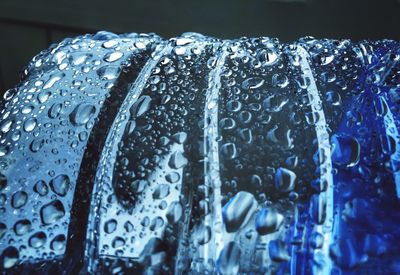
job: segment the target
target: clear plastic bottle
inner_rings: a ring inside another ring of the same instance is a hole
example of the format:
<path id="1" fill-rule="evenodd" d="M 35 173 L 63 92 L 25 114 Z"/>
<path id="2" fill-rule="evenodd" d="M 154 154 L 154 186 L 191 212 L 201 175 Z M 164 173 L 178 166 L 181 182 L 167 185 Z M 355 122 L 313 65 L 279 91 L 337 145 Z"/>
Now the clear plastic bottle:
<path id="1" fill-rule="evenodd" d="M 37 55 L 26 68 L 20 84 L 5 93 L 0 115 L 0 237 L 1 269 L 4 273 L 127 274 L 400 274 L 400 213 L 399 134 L 400 44 L 391 40 L 353 42 L 346 40 L 316 40 L 308 36 L 290 44 L 280 43 L 277 39 L 264 37 L 221 40 L 192 33 L 165 40 L 153 34 L 132 34 L 122 35 L 101 32 L 64 41 Z"/>

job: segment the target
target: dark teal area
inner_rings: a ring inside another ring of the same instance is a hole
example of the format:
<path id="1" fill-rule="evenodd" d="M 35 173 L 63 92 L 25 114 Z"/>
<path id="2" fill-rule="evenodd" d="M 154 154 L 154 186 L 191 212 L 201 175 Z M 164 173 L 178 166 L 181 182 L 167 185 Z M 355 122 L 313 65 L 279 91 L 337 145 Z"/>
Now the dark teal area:
<path id="1" fill-rule="evenodd" d="M 197 32 L 222 38 L 234 38 L 243 36 L 254 37 L 263 36 L 278 37 L 282 42 L 291 41 L 303 36 L 310 35 L 319 38 L 349 38 L 354 40 L 387 38 L 400 40 L 399 26 L 400 0 L 240 0 L 204 0 L 200 1 L 184 0 L 142 0 L 136 1 L 108 0 L 71 0 L 67 1 L 41 0 L 30 1 L 26 0 L 0 0 L 0 90 L 3 92 L 18 82 L 20 72 L 32 57 L 52 43 L 56 43 L 67 37 L 104 30 L 120 33 L 131 32 L 154 32 L 164 37 L 173 37 L 188 31 Z"/>

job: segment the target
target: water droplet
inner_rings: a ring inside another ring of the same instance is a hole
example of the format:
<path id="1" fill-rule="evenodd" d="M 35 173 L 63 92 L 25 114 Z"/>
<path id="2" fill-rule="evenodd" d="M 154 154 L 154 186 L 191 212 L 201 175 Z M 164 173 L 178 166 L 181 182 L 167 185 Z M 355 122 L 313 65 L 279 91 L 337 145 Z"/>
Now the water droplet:
<path id="1" fill-rule="evenodd" d="M 191 38 L 184 37 L 180 37 L 176 39 L 176 45 L 179 46 L 183 46 L 191 43 L 195 41 Z"/>
<path id="2" fill-rule="evenodd" d="M 186 53 L 186 48 L 182 46 L 177 46 L 176 48 L 175 46 L 174 52 L 175 50 L 175 54 L 179 56 L 180 55 L 182 55 Z"/>
<path id="3" fill-rule="evenodd" d="M 121 52 L 113 52 L 106 54 L 104 58 L 105 61 L 108 62 L 114 62 L 120 59 L 123 55 L 123 53 Z"/>
<path id="4" fill-rule="evenodd" d="M 59 74 L 55 74 L 50 77 L 48 81 L 44 84 L 43 89 L 48 89 L 53 87 L 55 83 L 56 83 L 64 77 L 66 75 L 63 73 L 57 73 Z"/>
<path id="5" fill-rule="evenodd" d="M 134 227 L 132 223 L 128 221 L 124 224 L 124 228 L 128 233 L 133 231 Z"/>
<path id="6" fill-rule="evenodd" d="M 107 66 L 103 66 L 97 70 L 97 73 L 101 80 L 112 80 L 117 78 L 119 74 L 121 69 L 118 67 Z"/>
<path id="7" fill-rule="evenodd" d="M 43 206 L 40 211 L 41 217 L 42 222 L 47 225 L 47 224 L 51 224 L 58 221 L 59 220 L 65 215 L 65 212 L 63 204 L 59 200 L 55 200 Z"/>
<path id="8" fill-rule="evenodd" d="M 61 234 L 54 237 L 50 244 L 51 249 L 57 251 L 64 250 L 64 249 L 66 245 L 66 236 Z"/>
<path id="9" fill-rule="evenodd" d="M 96 112 L 96 108 L 93 105 L 85 103 L 80 103 L 82 104 L 77 105 L 73 111 L 70 115 L 70 119 L 73 124 L 76 125 L 82 125 L 88 122 L 94 114 Z"/>
<path id="10" fill-rule="evenodd" d="M 29 241 L 29 245 L 34 248 L 38 248 L 43 246 L 45 244 L 47 237 L 45 233 L 43 232 L 37 232 L 30 237 Z"/>
<path id="11" fill-rule="evenodd" d="M 236 158 L 237 154 L 236 145 L 233 143 L 227 143 L 222 145 L 220 150 L 221 150 L 222 155 L 227 159 L 232 159 Z"/>
<path id="12" fill-rule="evenodd" d="M 111 234 L 111 233 L 115 232 L 115 231 L 117 227 L 117 221 L 115 219 L 111 219 L 107 221 L 104 225 L 104 230 L 107 234 Z"/>
<path id="13" fill-rule="evenodd" d="M 224 206 L 222 210 L 223 220 L 226 227 L 227 232 L 234 232 L 247 223 L 254 212 L 257 206 L 257 202 L 252 194 L 244 191 L 240 191 Z"/>
<path id="14" fill-rule="evenodd" d="M 257 232 L 261 235 L 264 235 L 272 233 L 279 230 L 283 222 L 284 217 L 274 209 L 272 208 L 262 208 L 258 213 L 256 217 L 256 228 Z"/>
<path id="15" fill-rule="evenodd" d="M 31 143 L 30 148 L 32 152 L 38 152 L 43 146 L 45 142 L 44 139 L 40 138 L 38 138 L 34 139 Z"/>
<path id="16" fill-rule="evenodd" d="M 242 105 L 240 101 L 234 100 L 232 100 L 227 102 L 227 110 L 232 112 L 236 112 L 240 111 Z"/>
<path id="17" fill-rule="evenodd" d="M 170 191 L 169 188 L 170 188 L 168 184 L 159 184 L 153 193 L 153 199 L 163 199 L 168 196 Z"/>
<path id="18" fill-rule="evenodd" d="M 62 108 L 62 104 L 60 103 L 54 103 L 51 107 L 48 112 L 48 116 L 53 119 L 58 117 L 60 113 Z"/>
<path id="19" fill-rule="evenodd" d="M 265 80 L 259 77 L 251 77 L 253 78 L 249 78 L 244 81 L 243 82 L 241 86 L 243 89 L 248 90 L 252 89 L 256 89 L 262 86 L 264 84 Z"/>
<path id="20" fill-rule="evenodd" d="M 26 132 L 30 132 L 34 130 L 36 126 L 37 122 L 36 118 L 32 117 L 33 118 L 28 118 L 25 122 L 23 127 Z"/>
<path id="21" fill-rule="evenodd" d="M 278 53 L 271 49 L 264 49 L 260 51 L 257 56 L 259 61 L 263 64 L 261 65 L 266 65 L 268 66 L 273 64 L 277 61 L 278 57 Z"/>
<path id="22" fill-rule="evenodd" d="M 25 219 L 23 220 L 21 220 L 15 223 L 14 228 L 14 232 L 18 235 L 20 236 L 25 234 L 30 231 L 31 227 L 31 222 L 29 220 Z"/>
<path id="23" fill-rule="evenodd" d="M 105 41 L 102 45 L 104 48 L 109 49 L 117 47 L 119 44 L 120 43 L 116 40 L 107 40 L 109 41 Z"/>
<path id="24" fill-rule="evenodd" d="M 263 106 L 267 112 L 280 112 L 285 105 L 288 101 L 288 99 L 286 96 L 275 94 L 277 95 L 272 95 L 266 98 L 263 102 Z"/>
<path id="25" fill-rule="evenodd" d="M 16 209 L 23 207 L 26 204 L 28 196 L 26 192 L 22 191 L 18 191 L 13 194 L 11 202 L 12 207 L 13 207 Z"/>
<path id="26" fill-rule="evenodd" d="M 1 125 L 1 131 L 4 133 L 10 132 L 8 131 L 10 130 L 12 125 L 13 125 L 13 121 L 11 120 L 6 120 L 8 121 L 4 121 Z"/>
<path id="27" fill-rule="evenodd" d="M 217 268 L 219 273 L 222 274 L 238 274 L 239 272 L 239 266 L 241 254 L 241 251 L 239 247 L 236 243 L 236 242 L 233 241 L 226 244 L 220 253 L 220 254 L 217 261 Z"/>
<path id="28" fill-rule="evenodd" d="M 167 219 L 170 224 L 174 224 L 179 221 L 182 216 L 183 212 L 183 209 L 181 203 L 177 202 L 172 202 L 169 207 L 166 215 Z"/>
<path id="29" fill-rule="evenodd" d="M 18 250 L 14 247 L 13 246 L 9 246 L 3 251 L 2 255 L 3 267 L 6 269 L 8 269 L 12 267 L 18 262 L 19 258 L 19 254 Z"/>
<path id="30" fill-rule="evenodd" d="M 4 189 L 7 185 L 7 178 L 2 174 L 0 174 L 0 191 Z"/>
<path id="31" fill-rule="evenodd" d="M 168 163 L 170 167 L 174 169 L 178 169 L 183 167 L 187 165 L 188 161 L 185 157 L 182 152 L 175 152 L 171 155 L 170 159 Z"/>
<path id="32" fill-rule="evenodd" d="M 292 171 L 288 169 L 281 167 L 277 169 L 275 176 L 275 188 L 281 192 L 288 192 L 293 190 L 295 186 L 296 174 Z"/>
<path id="33" fill-rule="evenodd" d="M 171 141 L 172 140 L 179 144 L 183 144 L 186 140 L 187 138 L 187 134 L 184 132 L 180 132 L 175 134 L 171 137 Z"/>
<path id="34" fill-rule="evenodd" d="M 166 175 L 166 180 L 170 183 L 175 183 L 179 181 L 180 179 L 180 174 L 176 172 L 172 172 Z"/>
<path id="35" fill-rule="evenodd" d="M 281 240 L 274 240 L 269 242 L 269 253 L 272 260 L 276 262 L 281 262 L 290 260 L 290 257 L 288 253 L 286 243 Z"/>
<path id="36" fill-rule="evenodd" d="M 132 116 L 135 117 L 139 117 L 141 116 L 149 110 L 151 105 L 150 106 L 151 100 L 150 96 L 144 95 L 145 96 L 140 96 L 137 100 L 132 106 L 130 110 Z"/>
<path id="37" fill-rule="evenodd" d="M 203 245 L 209 242 L 211 238 L 212 232 L 210 226 L 205 226 L 203 225 L 199 227 L 195 234 L 196 235 L 198 244 Z"/>
<path id="38" fill-rule="evenodd" d="M 334 135 L 331 137 L 332 151 L 332 161 L 339 166 L 343 166 L 352 167 L 358 164 L 360 156 L 360 145 L 355 138 L 348 136 L 344 136 Z"/>
<path id="39" fill-rule="evenodd" d="M 26 105 L 28 106 L 24 106 L 21 111 L 22 114 L 27 114 L 31 113 L 34 109 L 34 106 L 32 105 Z"/>
<path id="40" fill-rule="evenodd" d="M 38 96 L 38 101 L 42 104 L 46 102 L 49 98 L 51 95 L 51 93 L 47 91 L 43 92 L 41 92 Z"/>
<path id="41" fill-rule="evenodd" d="M 125 245 L 125 240 L 121 237 L 115 237 L 112 242 L 112 246 L 113 248 L 117 248 L 121 247 Z"/>
<path id="42" fill-rule="evenodd" d="M 322 234 L 317 232 L 315 232 L 311 234 L 310 241 L 310 245 L 315 249 L 323 248 L 322 247 L 324 242 L 324 238 Z"/>
<path id="43" fill-rule="evenodd" d="M 53 192 L 57 194 L 57 195 L 64 196 L 66 195 L 69 189 L 70 185 L 70 180 L 68 176 L 66 175 L 60 175 L 50 181 L 50 186 Z"/>

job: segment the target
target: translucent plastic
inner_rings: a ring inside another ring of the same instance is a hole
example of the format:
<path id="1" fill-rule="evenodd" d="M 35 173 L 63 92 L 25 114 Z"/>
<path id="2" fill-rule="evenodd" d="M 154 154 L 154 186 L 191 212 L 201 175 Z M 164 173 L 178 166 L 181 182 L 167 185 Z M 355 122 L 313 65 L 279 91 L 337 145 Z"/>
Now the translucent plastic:
<path id="1" fill-rule="evenodd" d="M 6 273 L 74 274 L 80 273 L 109 274 L 400 274 L 400 148 L 399 140 L 400 112 L 400 44 L 390 40 L 353 42 L 346 40 L 317 40 L 307 36 L 289 45 L 272 38 L 243 38 L 235 40 L 219 40 L 190 32 L 166 41 L 153 34 L 116 35 L 105 31 L 72 39 L 67 39 L 36 56 L 25 70 L 19 85 L 5 93 L 0 115 L 0 236 L 1 270 Z"/>

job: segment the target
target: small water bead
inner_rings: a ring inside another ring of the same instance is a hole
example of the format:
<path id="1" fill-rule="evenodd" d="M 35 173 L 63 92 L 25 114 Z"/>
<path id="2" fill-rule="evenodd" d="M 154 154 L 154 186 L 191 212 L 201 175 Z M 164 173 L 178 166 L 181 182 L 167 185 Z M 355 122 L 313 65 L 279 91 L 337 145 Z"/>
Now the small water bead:
<path id="1" fill-rule="evenodd" d="M 113 62 L 117 61 L 118 60 L 122 57 L 123 57 L 123 53 L 121 52 L 110 52 L 112 53 L 107 53 L 104 58 L 105 61 L 110 63 Z"/>
<path id="2" fill-rule="evenodd" d="M 142 41 L 136 41 L 134 44 L 136 48 L 141 49 L 141 50 L 146 49 L 146 44 Z"/>
<path id="3" fill-rule="evenodd" d="M 54 237 L 50 244 L 51 249 L 56 251 L 63 250 L 65 249 L 66 243 L 66 239 L 65 235 L 61 234 Z"/>
<path id="4" fill-rule="evenodd" d="M 151 100 L 152 101 L 150 96 L 144 95 L 145 96 L 140 96 L 130 109 L 130 112 L 133 117 L 139 117 L 146 113 L 150 108 L 151 104 Z"/>
<path id="5" fill-rule="evenodd" d="M 272 78 L 272 82 L 273 86 L 281 88 L 284 88 L 288 86 L 289 84 L 289 80 L 287 76 L 286 75 L 274 74 Z"/>
<path id="6" fill-rule="evenodd" d="M 20 220 L 16 222 L 14 226 L 14 230 L 15 234 L 19 235 L 20 236 L 25 234 L 31 230 L 32 225 L 30 221 L 26 219 L 22 220 Z"/>
<path id="7" fill-rule="evenodd" d="M 53 119 L 58 117 L 61 112 L 62 108 L 62 104 L 60 103 L 54 103 L 50 108 L 48 112 L 48 116 Z"/>
<path id="8" fill-rule="evenodd" d="M 180 179 L 180 174 L 176 172 L 172 172 L 170 173 L 165 176 L 166 180 L 170 183 L 175 183 L 179 181 Z"/>
<path id="9" fill-rule="evenodd" d="M 121 70 L 119 67 L 105 66 L 103 66 L 97 70 L 97 73 L 101 80 L 112 80 L 117 78 Z"/>
<path id="10" fill-rule="evenodd" d="M 28 106 L 24 106 L 21 111 L 22 114 L 27 114 L 31 113 L 34 109 L 34 106 L 32 105 L 26 105 Z"/>
<path id="11" fill-rule="evenodd" d="M 276 262 L 290 261 L 290 256 L 288 252 L 288 249 L 284 241 L 280 240 L 272 240 L 274 241 L 270 241 L 268 246 L 269 250 L 269 254 L 271 259 Z"/>
<path id="12" fill-rule="evenodd" d="M 185 142 L 187 138 L 187 133 L 185 132 L 180 132 L 178 133 L 177 133 L 173 135 L 172 134 L 171 140 L 175 141 L 176 143 L 181 144 L 185 143 Z"/>
<path id="13" fill-rule="evenodd" d="M 175 42 L 177 46 L 183 46 L 191 43 L 195 41 L 194 39 L 187 37 L 180 37 L 178 38 L 177 38 Z"/>
<path id="14" fill-rule="evenodd" d="M 47 239 L 47 237 L 45 233 L 43 232 L 37 232 L 30 237 L 29 241 L 29 245 L 34 248 L 39 248 L 44 245 Z"/>
<path id="15" fill-rule="evenodd" d="M 33 152 L 37 152 L 42 148 L 45 143 L 45 140 L 41 138 L 37 138 L 33 140 L 30 145 L 30 150 Z"/>
<path id="16" fill-rule="evenodd" d="M 240 191 L 223 207 L 222 212 L 223 219 L 227 232 L 234 232 L 247 223 L 254 212 L 257 206 L 257 202 L 252 194 L 244 191 Z"/>
<path id="17" fill-rule="evenodd" d="M 293 190 L 295 186 L 296 176 L 296 174 L 292 171 L 288 169 L 281 167 L 277 169 L 275 176 L 275 188 L 281 192 L 288 192 Z"/>
<path id="18" fill-rule="evenodd" d="M 258 60 L 263 64 L 261 65 L 265 65 L 269 66 L 275 63 L 278 59 L 278 53 L 275 51 L 271 49 L 262 49 L 257 55 Z"/>
<path id="19" fill-rule="evenodd" d="M 92 104 L 82 103 L 78 105 L 77 105 L 73 111 L 70 115 L 70 121 L 75 125 L 82 125 L 87 123 L 92 117 L 95 113 L 96 109 Z"/>
<path id="20" fill-rule="evenodd" d="M 2 256 L 2 264 L 3 268 L 8 269 L 14 266 L 19 260 L 19 253 L 18 249 L 13 246 L 9 246 L 3 251 Z"/>
<path id="21" fill-rule="evenodd" d="M 226 143 L 222 145 L 220 150 L 223 156 L 227 159 L 233 159 L 237 157 L 237 153 L 236 146 L 234 143 Z"/>
<path id="22" fill-rule="evenodd" d="M 7 180 L 6 176 L 0 173 L 0 191 L 2 191 L 7 185 Z"/>
<path id="23" fill-rule="evenodd" d="M 70 180 L 68 176 L 66 175 L 60 175 L 50 181 L 50 186 L 53 192 L 60 196 L 65 196 L 67 193 L 69 189 L 70 185 Z"/>
<path id="24" fill-rule="evenodd" d="M 153 199 L 163 199 L 169 195 L 170 191 L 170 186 L 167 184 L 159 184 L 156 188 L 154 192 L 153 193 Z"/>
<path id="25" fill-rule="evenodd" d="M 276 231 L 280 228 L 283 223 L 283 219 L 284 219 L 283 215 L 278 212 L 273 208 L 262 208 L 258 213 L 256 217 L 256 228 L 257 232 L 261 235 L 264 235 L 272 233 Z"/>
<path id="26" fill-rule="evenodd" d="M 127 221 L 126 223 L 125 221 L 124 228 L 127 233 L 128 233 L 133 231 L 134 229 L 134 228 L 133 224 L 129 221 Z"/>
<path id="27" fill-rule="evenodd" d="M 53 75 L 52 75 L 46 83 L 44 84 L 43 89 L 48 89 L 53 87 L 55 83 L 56 83 L 62 79 L 65 75 L 64 73 L 57 73 Z"/>
<path id="28" fill-rule="evenodd" d="M 358 164 L 360 157 L 360 145 L 358 141 L 354 138 L 350 136 L 338 135 L 334 135 L 331 137 L 332 149 L 332 161 L 336 164 L 342 166 L 352 167 Z"/>
<path id="29" fill-rule="evenodd" d="M 112 220 L 108 220 L 104 225 L 104 230 L 107 234 L 111 234 L 111 233 L 115 232 L 115 231 L 117 228 L 117 221 L 114 219 L 110 219 Z"/>
<path id="30" fill-rule="evenodd" d="M 188 161 L 186 157 L 184 156 L 182 152 L 174 152 L 171 156 L 168 163 L 170 167 L 174 169 L 178 169 L 183 167 L 187 165 Z"/>
<path id="31" fill-rule="evenodd" d="M 25 121 L 25 122 L 23 126 L 23 127 L 26 132 L 30 132 L 34 130 L 37 124 L 37 119 L 33 117 L 29 118 Z"/>
<path id="32" fill-rule="evenodd" d="M 222 274 L 238 274 L 239 272 L 239 266 L 241 254 L 241 251 L 239 246 L 236 242 L 232 241 L 228 243 L 227 243 L 221 251 L 216 264 L 217 264 L 217 268 L 219 273 Z"/>
<path id="33" fill-rule="evenodd" d="M 325 222 L 327 213 L 326 212 L 327 201 L 326 200 L 326 195 L 325 193 L 321 193 L 319 194 L 315 194 L 311 196 L 310 211 L 310 215 L 312 218 L 315 224 L 317 224 L 321 225 Z"/>
<path id="34" fill-rule="evenodd" d="M 0 157 L 6 156 L 10 151 L 10 147 L 6 145 L 7 146 L 0 146 Z"/>
<path id="35" fill-rule="evenodd" d="M 51 93 L 47 91 L 43 91 L 45 92 L 41 92 L 38 96 L 38 99 L 39 103 L 43 104 L 44 103 L 48 100 L 51 95 Z"/>
<path id="36" fill-rule="evenodd" d="M 219 127 L 220 127 L 225 130 L 230 130 L 235 128 L 236 127 L 236 123 L 234 119 L 230 118 L 224 118 L 219 121 Z"/>
<path id="37" fill-rule="evenodd" d="M 179 46 L 175 47 L 174 51 L 176 55 L 184 55 L 186 52 L 186 48 L 182 46 Z"/>
<path id="38" fill-rule="evenodd" d="M 178 222 L 181 218 L 183 214 L 183 210 L 182 206 L 180 202 L 174 202 L 172 203 L 171 203 L 168 209 L 166 216 L 167 219 L 170 224 L 174 224 Z"/>
<path id="39" fill-rule="evenodd" d="M 102 45 L 104 48 L 109 49 L 117 47 L 119 44 L 118 40 L 107 40 L 109 41 L 105 41 Z"/>
<path id="40" fill-rule="evenodd" d="M 125 240 L 121 237 L 115 237 L 112 242 L 112 246 L 114 249 L 117 248 L 123 247 L 125 244 Z"/>
<path id="41" fill-rule="evenodd" d="M 17 191 L 12 195 L 11 204 L 13 208 L 17 209 L 23 207 L 26 203 L 28 198 L 28 194 L 26 192 L 22 191 Z"/>
<path id="42" fill-rule="evenodd" d="M 13 124 L 13 121 L 11 120 L 7 120 L 3 122 L 0 127 L 2 132 L 5 133 L 9 132 L 9 131 L 11 128 Z"/>
<path id="43" fill-rule="evenodd" d="M 46 225 L 54 223 L 61 219 L 65 214 L 64 206 L 60 200 L 55 200 L 41 207 L 40 212 L 42 223 Z"/>
<path id="44" fill-rule="evenodd" d="M 274 94 L 264 99 L 263 104 L 264 109 L 269 112 L 280 112 L 289 100 L 287 96 L 282 95 L 278 94 Z"/>
<path id="45" fill-rule="evenodd" d="M 242 83 L 241 87 L 246 90 L 256 89 L 262 86 L 264 84 L 265 80 L 259 77 L 251 77 L 253 78 L 249 78 L 242 82 Z"/>
<path id="46" fill-rule="evenodd" d="M 311 234 L 310 241 L 310 245 L 315 249 L 323 248 L 322 247 L 324 242 L 324 238 L 322 234 L 318 232 L 315 232 Z"/>
<path id="47" fill-rule="evenodd" d="M 69 59 L 73 66 L 78 66 L 85 63 L 86 61 L 92 57 L 92 55 L 88 53 L 84 52 L 75 52 L 70 54 Z"/>

